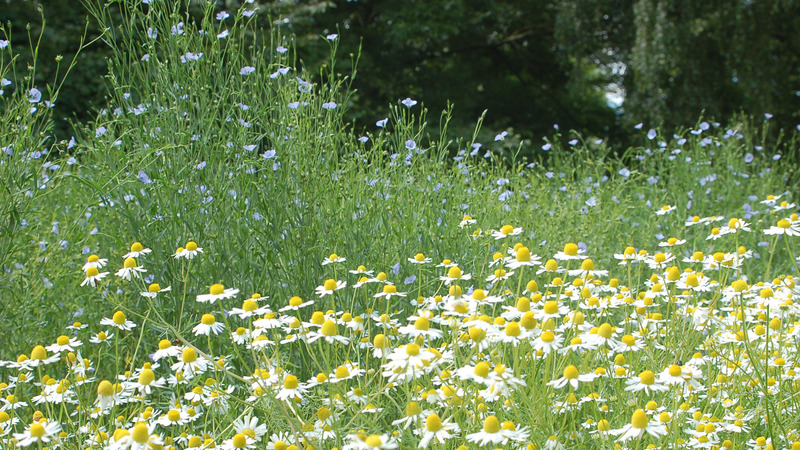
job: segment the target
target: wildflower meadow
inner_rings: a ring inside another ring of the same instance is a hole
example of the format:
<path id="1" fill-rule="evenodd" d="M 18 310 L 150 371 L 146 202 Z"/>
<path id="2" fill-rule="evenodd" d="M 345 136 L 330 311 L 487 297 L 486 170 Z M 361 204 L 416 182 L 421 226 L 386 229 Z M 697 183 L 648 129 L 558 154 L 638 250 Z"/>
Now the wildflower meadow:
<path id="1" fill-rule="evenodd" d="M 324 73 L 306 73 L 289 36 L 253 26 L 254 6 L 223 10 L 208 2 L 200 19 L 188 14 L 185 2 L 129 1 L 93 5 L 92 15 L 107 31 L 94 45 L 109 45 L 107 105 L 73 137 L 55 141 L 50 132 L 60 84 L 80 58 L 62 60 L 62 69 L 47 87 L 32 84 L 35 65 L 20 67 L 15 57 L 18 45 L 0 31 L 0 268 L 0 448 L 67 449 L 580 449 L 704 448 L 709 449 L 800 449 L 800 308 L 795 304 L 800 246 L 797 194 L 797 134 L 768 139 L 769 120 L 758 126 L 745 117 L 726 125 L 702 119 L 672 135 L 642 125 L 640 146 L 620 151 L 601 139 L 558 129 L 528 158 L 499 130 L 486 140 L 480 117 L 472 137 L 448 134 L 449 110 L 432 120 L 424 106 L 402 92 L 370 130 L 356 130 L 343 117 L 352 96 L 348 79 L 337 74 L 337 34 L 320 36 L 331 48 L 331 61 Z M 122 10 L 123 22 L 113 20 L 108 8 Z"/>

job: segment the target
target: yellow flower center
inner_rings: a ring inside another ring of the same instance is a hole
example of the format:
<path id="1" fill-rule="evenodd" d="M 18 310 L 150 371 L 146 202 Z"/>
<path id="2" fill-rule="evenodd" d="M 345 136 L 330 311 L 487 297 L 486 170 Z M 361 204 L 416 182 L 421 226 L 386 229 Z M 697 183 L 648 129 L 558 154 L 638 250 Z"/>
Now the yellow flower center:
<path id="1" fill-rule="evenodd" d="M 210 314 L 204 314 L 201 319 L 202 324 L 207 325 L 212 325 L 216 322 L 214 316 Z"/>
<path id="2" fill-rule="evenodd" d="M 131 257 L 127 258 L 124 261 L 123 267 L 126 268 L 131 268 L 136 267 L 136 262 L 134 258 L 129 258 Z"/>
<path id="3" fill-rule="evenodd" d="M 576 256 L 578 253 L 578 246 L 574 243 L 567 243 L 564 248 L 564 253 L 569 256 Z"/>
<path id="4" fill-rule="evenodd" d="M 224 290 L 225 290 L 224 285 L 218 283 L 210 286 L 209 291 L 210 295 L 219 295 L 223 294 Z"/>
<path id="5" fill-rule="evenodd" d="M 126 321 L 126 317 L 124 313 L 120 311 L 116 311 L 112 318 L 112 319 L 115 324 L 119 325 L 123 325 Z"/>
<path id="6" fill-rule="evenodd" d="M 133 252 L 141 252 L 143 249 L 142 243 L 136 242 L 132 244 L 130 251 Z"/>
<path id="7" fill-rule="evenodd" d="M 506 235 L 510 235 L 514 230 L 514 227 L 511 225 L 507 225 L 509 224 L 502 226 L 501 230 L 500 230 L 502 234 Z"/>
<path id="8" fill-rule="evenodd" d="M 578 378 L 578 369 L 573 365 L 569 365 L 564 369 L 563 373 L 563 377 L 569 380 L 576 379 Z"/>
<path id="9" fill-rule="evenodd" d="M 428 318 L 424 316 L 421 316 L 414 322 L 414 326 L 416 330 L 424 331 L 429 329 L 430 327 L 430 322 Z"/>
<path id="10" fill-rule="evenodd" d="M 443 425 L 441 419 L 437 414 L 433 413 L 428 416 L 426 420 L 426 426 L 427 430 L 434 433 L 442 429 Z"/>
<path id="11" fill-rule="evenodd" d="M 297 377 L 293 375 L 289 375 L 285 378 L 284 383 L 284 388 L 289 389 L 296 389 L 299 385 L 299 383 Z"/>
<path id="12" fill-rule="evenodd" d="M 649 420 L 647 414 L 641 409 L 637 409 L 632 416 L 631 424 L 633 428 L 639 429 L 643 429 L 647 427 Z"/>
<path id="13" fill-rule="evenodd" d="M 500 422 L 496 416 L 492 415 L 485 419 L 483 429 L 485 433 L 494 434 L 499 432 L 501 428 Z"/>
<path id="14" fill-rule="evenodd" d="M 415 255 L 415 259 L 417 262 L 421 262 L 425 260 L 425 257 L 423 253 L 418 253 Z"/>
<path id="15" fill-rule="evenodd" d="M 193 348 L 189 347 L 189 348 L 184 349 L 182 353 L 182 361 L 185 363 L 191 363 L 197 360 L 197 354 L 195 350 Z"/>
<path id="16" fill-rule="evenodd" d="M 610 339 L 613 333 L 613 328 L 610 324 L 606 323 L 604 323 L 598 328 L 597 335 L 602 337 L 606 339 Z"/>
<path id="17" fill-rule="evenodd" d="M 516 260 L 519 262 L 528 262 L 531 260 L 531 256 L 530 251 L 527 247 L 521 247 L 518 251 L 517 249 Z"/>
<path id="18" fill-rule="evenodd" d="M 335 322 L 329 319 L 324 322 L 321 328 L 321 334 L 324 336 L 330 337 L 338 335 L 338 328 Z"/>
<path id="19" fill-rule="evenodd" d="M 149 369 L 144 369 L 141 373 L 138 380 L 139 384 L 144 385 L 149 385 L 155 380 L 155 376 L 153 371 Z"/>
<path id="20" fill-rule="evenodd" d="M 645 370 L 647 371 L 643 371 L 640 375 L 640 381 L 642 384 L 649 385 L 653 385 L 655 382 L 655 377 L 654 372 L 653 372 L 649 370 Z"/>
<path id="21" fill-rule="evenodd" d="M 627 346 L 631 346 L 635 345 L 636 341 L 635 337 L 631 335 L 626 335 L 622 337 L 621 342 Z"/>
<path id="22" fill-rule="evenodd" d="M 558 302 L 556 301 L 546 301 L 544 307 L 544 313 L 550 315 L 557 314 L 559 310 Z"/>
<path id="23" fill-rule="evenodd" d="M 134 426 L 130 433 L 133 441 L 140 444 L 146 443 L 150 437 L 147 426 L 144 422 L 140 422 Z"/>
<path id="24" fill-rule="evenodd" d="M 98 395 L 105 397 L 111 396 L 115 393 L 112 385 L 108 380 L 103 380 L 98 384 L 97 391 Z"/>
<path id="25" fill-rule="evenodd" d="M 335 371 L 335 375 L 337 379 L 341 379 L 348 378 L 350 375 L 349 369 L 347 367 L 343 366 L 339 366 Z"/>
<path id="26" fill-rule="evenodd" d="M 541 339 L 543 342 L 551 343 L 555 340 L 555 336 L 551 331 L 547 331 L 543 333 L 542 332 Z"/>
<path id="27" fill-rule="evenodd" d="M 337 284 L 336 280 L 331 279 L 327 279 L 324 283 L 324 289 L 327 291 L 331 291 L 336 290 L 337 286 Z"/>
<path id="28" fill-rule="evenodd" d="M 383 290 L 384 293 L 392 294 L 397 293 L 397 289 L 395 285 L 384 285 Z"/>
<path id="29" fill-rule="evenodd" d="M 682 374 L 682 370 L 680 366 L 678 365 L 671 365 L 669 368 L 669 372 L 670 376 L 676 377 L 681 375 Z"/>
<path id="30" fill-rule="evenodd" d="M 521 331 L 520 326 L 518 322 L 509 322 L 506 326 L 505 331 L 506 335 L 515 337 L 520 335 Z"/>
<path id="31" fill-rule="evenodd" d="M 405 351 L 407 355 L 411 356 L 415 356 L 419 355 L 420 351 L 420 346 L 414 343 L 406 345 Z"/>
<path id="32" fill-rule="evenodd" d="M 245 448 L 247 444 L 247 440 L 245 434 L 241 433 L 237 433 L 232 439 L 232 444 L 234 448 Z"/>
<path id="33" fill-rule="evenodd" d="M 70 340 L 69 337 L 62 335 L 57 338 L 57 344 L 61 346 L 65 346 L 65 345 L 69 344 Z"/>
<path id="34" fill-rule="evenodd" d="M 33 348 L 33 349 L 31 353 L 31 359 L 34 360 L 43 360 L 47 359 L 47 353 L 46 349 L 42 346 L 38 345 Z"/>
<path id="35" fill-rule="evenodd" d="M 462 275 L 462 273 L 461 269 L 457 266 L 454 266 L 449 268 L 448 273 L 448 277 L 452 279 L 460 279 Z"/>
<path id="36" fill-rule="evenodd" d="M 39 423 L 33 423 L 30 428 L 29 432 L 30 432 L 31 437 L 35 437 L 38 438 L 44 436 L 44 435 L 46 431 L 44 426 Z"/>

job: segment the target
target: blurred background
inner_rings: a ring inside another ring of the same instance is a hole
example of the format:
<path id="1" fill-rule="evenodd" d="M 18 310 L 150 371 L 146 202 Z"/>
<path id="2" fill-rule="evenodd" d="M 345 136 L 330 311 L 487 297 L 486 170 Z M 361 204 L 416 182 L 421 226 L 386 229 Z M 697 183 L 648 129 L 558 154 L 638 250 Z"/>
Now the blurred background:
<path id="1" fill-rule="evenodd" d="M 668 133 L 704 120 L 726 122 L 748 115 L 759 121 L 770 119 L 772 132 L 794 131 L 800 120 L 800 2 L 795 0 L 582 0 L 560 1 L 528 0 L 427 0 L 273 1 L 257 0 L 260 24 L 266 32 L 276 30 L 290 42 L 300 64 L 319 77 L 330 71 L 330 45 L 338 46 L 335 71 L 351 77 L 348 116 L 356 130 L 375 129 L 375 122 L 387 116 L 387 105 L 408 97 L 420 101 L 435 114 L 451 103 L 454 107 L 451 130 L 469 136 L 482 112 L 488 109 L 483 128 L 488 137 L 507 130 L 512 140 L 530 142 L 538 149 L 544 137 L 554 134 L 554 126 L 623 147 L 635 136 L 637 123 Z M 55 56 L 71 57 L 86 29 L 90 39 L 100 34 L 81 3 L 58 0 L 0 0 L 0 21 L 12 24 L 10 37 L 19 52 L 30 37 L 37 38 L 43 18 L 46 25 L 40 46 L 36 78 L 52 80 L 56 70 Z M 85 50 L 60 95 L 56 127 L 59 138 L 69 137 L 71 125 L 93 118 L 104 101 L 105 58 L 110 52 L 100 41 Z M 234 1 L 219 1 L 218 10 L 234 10 L 241 4 Z M 335 42 L 325 37 L 337 33 Z"/>

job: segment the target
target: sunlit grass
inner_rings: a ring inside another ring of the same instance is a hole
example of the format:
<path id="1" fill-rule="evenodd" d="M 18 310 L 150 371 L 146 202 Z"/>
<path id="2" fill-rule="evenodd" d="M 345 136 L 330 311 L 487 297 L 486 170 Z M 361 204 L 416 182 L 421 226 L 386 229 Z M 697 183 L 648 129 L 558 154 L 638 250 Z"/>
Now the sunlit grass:
<path id="1" fill-rule="evenodd" d="M 374 129 L 356 133 L 343 120 L 348 83 L 330 72 L 323 83 L 297 65 L 290 37 L 256 31 L 247 8 L 223 14 L 209 6 L 197 24 L 178 7 L 127 4 L 126 22 L 114 25 L 105 38 L 117 53 L 110 63 L 110 104 L 72 140 L 53 145 L 47 139 L 49 90 L 26 85 L 10 71 L 11 46 L 2 52 L 0 75 L 14 79 L 2 97 L 0 175 L 9 182 L 2 191 L 2 313 L 0 441 L 4 447 L 119 448 L 411 448 L 633 448 L 660 447 L 791 448 L 798 445 L 796 352 L 798 311 L 794 304 L 798 221 L 791 172 L 775 147 L 765 149 L 759 133 L 743 124 L 699 124 L 671 137 L 643 129 L 642 146 L 615 153 L 601 140 L 574 135 L 550 137 L 546 159 L 524 160 L 501 139 L 448 138 L 445 112 L 435 141 L 428 138 L 427 110 L 409 99 L 391 105 Z M 110 19 L 100 7 L 94 13 L 101 22 Z"/>

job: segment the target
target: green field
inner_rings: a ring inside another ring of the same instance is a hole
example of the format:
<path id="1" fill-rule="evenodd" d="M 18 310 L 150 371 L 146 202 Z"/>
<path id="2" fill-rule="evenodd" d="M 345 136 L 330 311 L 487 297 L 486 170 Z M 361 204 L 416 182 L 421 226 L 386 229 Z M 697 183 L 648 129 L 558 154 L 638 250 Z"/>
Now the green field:
<path id="1" fill-rule="evenodd" d="M 423 106 L 407 98 L 390 105 L 373 130 L 355 130 L 342 117 L 349 101 L 348 78 L 303 72 L 289 37 L 256 30 L 246 7 L 222 18 L 210 6 L 202 22 L 190 22 L 177 7 L 138 5 L 103 38 L 116 51 L 109 63 L 107 106 L 72 139 L 53 141 L 50 103 L 57 104 L 59 77 L 48 86 L 34 86 L 14 60 L 14 41 L 0 51 L 0 77 L 8 81 L 0 98 L 0 268 L 0 377 L 0 448 L 203 448 L 799 448 L 798 295 L 797 134 L 775 140 L 745 117 L 725 125 L 703 121 L 671 135 L 643 127 L 639 147 L 620 150 L 597 138 L 562 130 L 547 139 L 546 150 L 531 152 L 501 136 L 478 143 L 479 117 L 473 137 L 448 135 L 449 110 L 431 119 Z M 330 38 L 333 68 L 337 39 Z M 97 20 L 111 20 L 98 8 Z"/>

